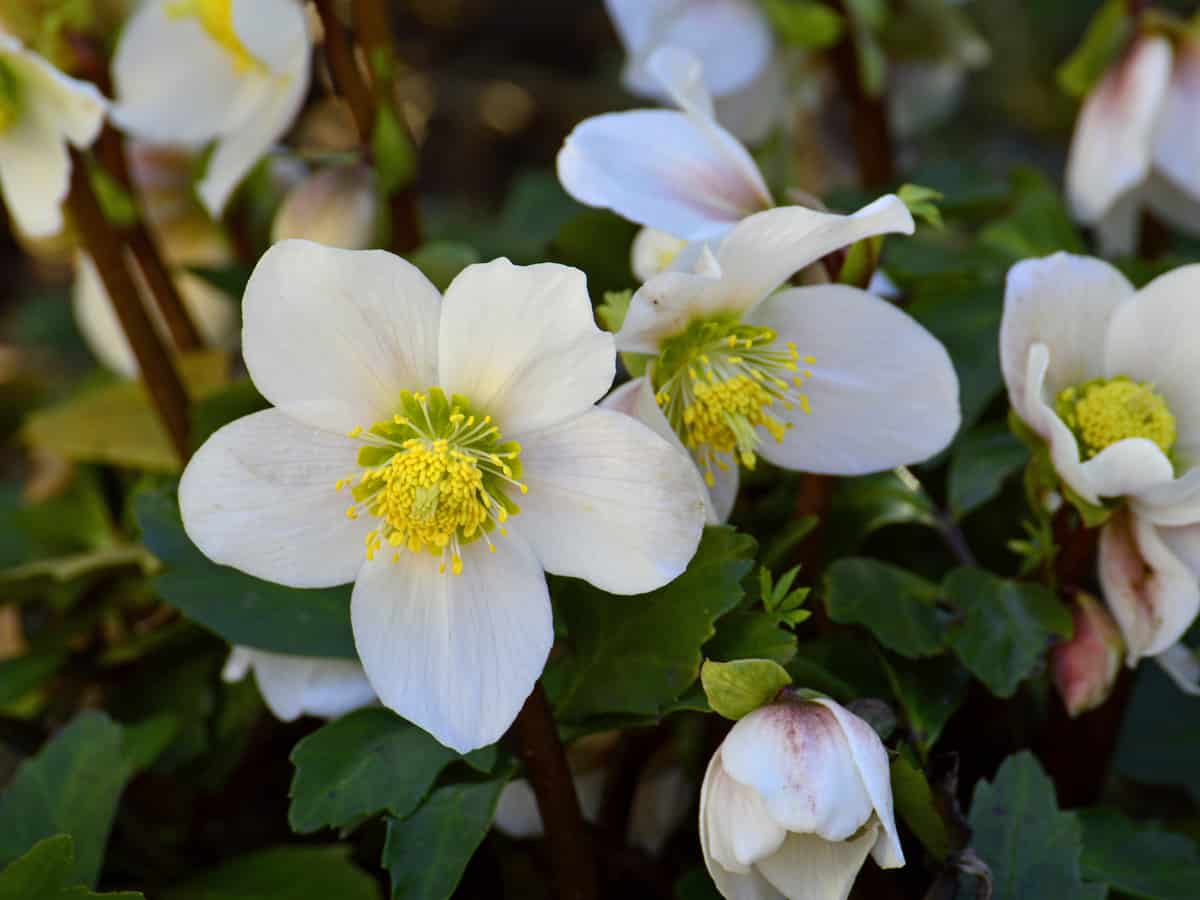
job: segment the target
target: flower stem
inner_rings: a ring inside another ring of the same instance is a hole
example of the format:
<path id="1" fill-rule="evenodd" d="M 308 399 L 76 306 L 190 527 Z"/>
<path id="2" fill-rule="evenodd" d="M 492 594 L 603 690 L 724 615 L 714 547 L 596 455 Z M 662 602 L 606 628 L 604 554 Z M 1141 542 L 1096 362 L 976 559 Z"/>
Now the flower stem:
<path id="1" fill-rule="evenodd" d="M 549 850 L 556 896 L 561 900 L 594 900 L 598 897 L 597 870 L 592 841 L 587 831 L 564 749 L 558 735 L 546 694 L 539 679 L 515 721 L 514 730 L 529 780 L 534 790 Z"/>
<path id="2" fill-rule="evenodd" d="M 86 160 L 78 150 L 71 148 L 71 182 L 67 203 L 70 215 L 81 242 L 92 258 L 138 364 L 142 379 L 148 389 L 154 406 L 181 461 L 186 461 L 189 455 L 189 400 L 183 383 L 139 296 L 138 290 L 127 266 L 122 241 L 104 215 L 89 179 Z"/>
<path id="3" fill-rule="evenodd" d="M 896 179 L 891 131 L 888 119 L 885 95 L 872 96 L 863 81 L 859 63 L 859 54 L 853 24 L 854 20 L 844 0 L 836 0 L 831 4 L 848 24 L 843 39 L 831 50 L 831 61 L 844 95 L 851 105 L 851 125 L 860 180 L 864 188 L 890 183 Z"/>
<path id="4" fill-rule="evenodd" d="M 325 55 L 337 92 L 347 104 L 354 118 L 361 142 L 369 146 L 374 124 L 374 101 L 371 92 L 358 67 L 351 44 L 336 13 L 333 0 L 314 0 L 323 25 Z"/>

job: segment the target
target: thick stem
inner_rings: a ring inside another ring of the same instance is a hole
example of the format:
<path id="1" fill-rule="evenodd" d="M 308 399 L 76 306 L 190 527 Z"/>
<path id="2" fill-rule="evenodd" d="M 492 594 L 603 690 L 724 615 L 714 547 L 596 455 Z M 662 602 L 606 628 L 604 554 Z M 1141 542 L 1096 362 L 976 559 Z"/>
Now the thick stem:
<path id="1" fill-rule="evenodd" d="M 86 160 L 80 152 L 71 148 L 71 184 L 67 202 L 71 218 L 80 239 L 95 265 L 140 369 L 141 377 L 148 389 L 154 406 L 182 462 L 189 457 L 189 402 L 185 387 L 141 300 L 135 283 L 127 267 L 123 244 L 105 217 L 89 180 Z"/>
<path id="2" fill-rule="evenodd" d="M 374 124 L 374 98 L 358 67 L 352 46 L 336 13 L 333 0 L 314 0 L 323 25 L 325 56 L 338 94 L 346 101 L 354 118 L 361 143 L 369 146 Z"/>
<path id="3" fill-rule="evenodd" d="M 845 97 L 851 106 L 851 126 L 860 179 L 864 188 L 890 183 L 895 180 L 893 145 L 886 107 L 886 96 L 871 96 L 863 82 L 859 65 L 853 20 L 843 0 L 837 0 L 832 4 L 849 24 L 842 40 L 831 52 L 831 61 Z"/>
<path id="4" fill-rule="evenodd" d="M 583 818 L 564 749 L 559 739 L 547 697 L 539 680 L 513 724 L 528 778 L 534 790 L 549 850 L 556 896 L 561 900 L 594 900 L 598 897 L 597 870 L 592 841 Z"/>

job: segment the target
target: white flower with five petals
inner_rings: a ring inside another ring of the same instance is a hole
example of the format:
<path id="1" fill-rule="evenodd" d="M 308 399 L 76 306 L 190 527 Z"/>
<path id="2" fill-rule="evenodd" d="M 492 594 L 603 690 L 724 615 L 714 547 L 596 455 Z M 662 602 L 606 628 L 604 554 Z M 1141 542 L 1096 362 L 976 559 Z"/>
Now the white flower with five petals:
<path id="1" fill-rule="evenodd" d="M 146 0 L 125 26 L 113 60 L 113 78 L 116 97 L 112 118 L 127 132 L 149 142 L 195 146 L 217 142 L 197 191 L 212 215 L 219 215 L 236 186 L 291 124 L 303 102 L 309 85 L 311 45 L 306 16 L 298 0 Z"/>
<path id="2" fill-rule="evenodd" d="M 222 671 L 222 679 L 228 682 L 240 681 L 253 670 L 259 691 L 272 714 L 282 721 L 292 721 L 304 715 L 326 718 L 334 718 L 378 701 L 359 661 L 347 659 L 309 657 L 276 653 L 244 646 L 234 646 Z"/>
<path id="3" fill-rule="evenodd" d="M 737 722 L 710 761 L 701 791 L 699 830 L 706 865 L 720 893 L 731 900 L 845 900 L 868 854 L 883 868 L 901 868 L 905 861 L 896 830 L 887 750 L 867 723 L 830 699 L 786 699 L 758 709 Z"/>
<path id="4" fill-rule="evenodd" d="M 712 519 L 727 518 L 737 492 L 740 465 L 754 467 L 758 455 L 781 467 L 822 474 L 859 475 L 921 461 L 946 447 L 960 423 L 957 377 L 945 348 L 920 325 L 890 303 L 857 288 L 831 284 L 778 290 L 792 275 L 830 253 L 864 238 L 891 232 L 912 233 L 913 221 L 903 202 L 889 194 L 849 217 L 798 207 L 782 207 L 755 214 L 738 224 L 715 248 L 693 244 L 686 255 L 695 267 L 686 271 L 678 266 L 653 277 L 635 293 L 615 343 L 622 352 L 653 354 L 645 375 L 618 389 L 605 404 L 641 419 L 695 460 L 710 490 Z"/>
<path id="5" fill-rule="evenodd" d="M 69 190 L 71 163 L 66 144 L 81 148 L 89 147 L 100 131 L 108 105 L 93 85 L 66 77 L 42 57 L 23 47 L 18 40 L 0 31 L 0 190 L 15 225 L 28 236 L 41 237 L 56 234 L 63 226 L 62 204 Z"/>
<path id="6" fill-rule="evenodd" d="M 1099 549 L 1099 571 L 1106 600 L 1124 636 L 1129 666 L 1146 657 L 1158 657 L 1179 680 L 1182 654 L 1170 652 L 1200 611 L 1200 363 L 1193 340 L 1200 323 L 1200 266 L 1185 266 L 1161 276 L 1137 291 L 1117 269 L 1100 260 L 1062 253 L 1016 264 L 1009 273 L 1000 336 L 1001 362 L 1011 404 L 1022 420 L 1046 442 L 1051 462 L 1063 483 L 1089 504 L 1124 501 L 1102 528 Z"/>
<path id="7" fill-rule="evenodd" d="M 252 380 L 275 408 L 237 420 L 215 433 L 191 459 L 179 486 L 185 530 L 210 559 L 294 588 L 354 583 L 351 616 L 357 650 L 370 683 L 382 702 L 461 753 L 492 742 L 510 726 L 544 666 L 554 635 L 544 571 L 580 577 L 611 593 L 632 594 L 653 590 L 680 575 L 698 546 L 705 505 L 689 464 L 666 442 L 626 416 L 592 407 L 610 386 L 616 366 L 612 337 L 595 327 L 583 273 L 557 264 L 516 267 L 504 259 L 465 268 L 442 296 L 414 266 L 386 252 L 337 250 L 303 241 L 284 241 L 267 250 L 247 284 L 242 347 Z"/>

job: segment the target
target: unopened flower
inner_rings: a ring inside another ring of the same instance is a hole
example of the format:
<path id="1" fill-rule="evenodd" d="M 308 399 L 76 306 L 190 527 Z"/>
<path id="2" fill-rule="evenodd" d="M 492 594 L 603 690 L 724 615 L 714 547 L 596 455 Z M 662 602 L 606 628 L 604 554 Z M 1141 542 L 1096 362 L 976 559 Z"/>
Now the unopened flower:
<path id="1" fill-rule="evenodd" d="M 354 660 L 309 657 L 281 654 L 243 646 L 234 646 L 221 675 L 226 682 L 241 681 L 252 669 L 261 695 L 273 715 L 283 721 L 291 721 L 303 715 L 334 718 L 377 701 L 360 663 Z"/>
<path id="2" fill-rule="evenodd" d="M 79 148 L 89 147 L 99 133 L 106 111 L 106 101 L 92 85 L 65 76 L 37 54 L 23 47 L 17 39 L 0 32 L 0 186 L 8 212 L 19 230 L 35 238 L 57 233 L 63 226 L 62 204 L 69 190 L 71 166 L 67 143 Z"/>
<path id="3" fill-rule="evenodd" d="M 343 249 L 369 249 L 376 240 L 378 213 L 374 176 L 370 166 L 357 164 L 344 166 L 331 166 L 310 174 L 288 191 L 277 213 L 271 229 L 271 240 L 275 242 L 291 238 L 300 238 Z"/>
<path id="4" fill-rule="evenodd" d="M 1109 613 L 1101 603 L 1089 595 L 1079 594 L 1075 599 L 1073 614 L 1074 630 L 1071 639 L 1056 645 L 1051 652 L 1051 662 L 1054 684 L 1069 714 L 1074 717 L 1097 707 L 1107 699 L 1114 685 L 1124 653 L 1124 644 L 1119 630 Z"/>
<path id="5" fill-rule="evenodd" d="M 960 422 L 957 378 L 945 349 L 924 328 L 891 304 L 855 287 L 828 284 L 777 291 L 793 274 L 839 248 L 876 234 L 913 231 L 912 217 L 900 199 L 889 195 L 848 217 L 797 207 L 779 207 L 742 220 L 713 250 L 700 245 L 691 270 L 674 269 L 651 278 L 634 295 L 615 343 L 622 352 L 653 354 L 645 375 L 618 389 L 606 404 L 639 418 L 693 457 L 711 492 L 713 518 L 727 518 L 737 491 L 739 466 L 753 468 L 759 456 L 781 467 L 822 474 L 859 475 L 920 461 L 945 448 Z"/>
<path id="6" fill-rule="evenodd" d="M 1066 171 L 1067 192 L 1073 214 L 1080 223 L 1096 227 L 1102 250 L 1107 254 L 1129 253 L 1135 248 L 1141 212 L 1147 208 L 1180 230 L 1200 236 L 1200 89 L 1200 38 L 1181 38 L 1175 46 L 1164 36 L 1138 36 L 1085 99 L 1077 120 Z"/>
<path id="7" fill-rule="evenodd" d="M 311 47 L 303 6 L 295 0 L 145 0 L 123 29 L 113 60 L 113 79 L 117 99 L 112 118 L 131 135 L 153 142 L 196 146 L 217 142 L 197 191 L 210 211 L 218 216 L 235 187 L 289 126 L 302 105 L 309 83 Z"/>
<path id="8" fill-rule="evenodd" d="M 786 699 L 758 709 L 737 722 L 711 760 L 702 786 L 699 829 L 705 864 L 720 893 L 731 900 L 845 900 L 868 854 L 883 868 L 899 868 L 905 863 L 896 830 L 887 752 L 874 730 L 864 721 L 830 699 Z"/>
<path id="9" fill-rule="evenodd" d="M 1137 291 L 1117 269 L 1100 260 L 1061 253 L 1016 264 L 1009 273 L 1000 336 L 1000 355 L 1010 400 L 1020 418 L 1047 443 L 1049 457 L 1062 482 L 1086 504 L 1120 503 L 1100 534 L 1099 567 L 1105 598 L 1123 634 L 1130 666 L 1143 657 L 1160 655 L 1179 640 L 1200 610 L 1200 356 L 1195 353 L 1194 336 L 1200 325 L 1200 265 L 1171 270 Z"/>
<path id="10" fill-rule="evenodd" d="M 656 51 L 670 46 L 695 54 L 705 68 L 704 87 L 716 98 L 718 118 L 743 140 L 754 142 L 766 137 L 782 99 L 782 79 L 778 66 L 774 63 L 775 49 L 771 27 L 761 7 L 753 0 L 606 0 L 606 6 L 628 58 L 622 74 L 625 87 L 634 94 L 662 101 L 669 99 L 649 62 Z"/>
<path id="11" fill-rule="evenodd" d="M 243 351 L 254 385 L 276 407 L 238 420 L 217 431 L 192 458 L 179 485 L 180 505 L 187 534 L 210 559 L 294 588 L 354 583 L 351 611 L 356 646 L 368 678 L 382 702 L 460 752 L 491 743 L 511 724 L 543 668 L 554 635 L 544 571 L 584 578 L 607 592 L 630 594 L 652 590 L 679 576 L 698 546 L 705 506 L 689 466 L 669 444 L 627 417 L 592 407 L 611 384 L 616 363 L 612 337 L 595 327 L 583 273 L 557 264 L 517 267 L 503 259 L 464 268 L 442 296 L 414 266 L 384 251 L 341 251 L 304 241 L 284 241 L 267 250 L 250 278 L 244 300 Z"/>

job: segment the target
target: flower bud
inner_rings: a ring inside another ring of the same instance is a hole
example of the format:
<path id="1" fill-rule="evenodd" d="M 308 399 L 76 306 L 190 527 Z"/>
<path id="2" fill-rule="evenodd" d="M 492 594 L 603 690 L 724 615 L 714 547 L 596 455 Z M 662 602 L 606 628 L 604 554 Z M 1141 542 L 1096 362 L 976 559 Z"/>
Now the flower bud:
<path id="1" fill-rule="evenodd" d="M 884 868 L 903 867 L 904 859 L 895 828 L 888 758 L 883 744 L 868 724 L 832 700 L 791 698 L 756 710 L 737 722 L 710 762 L 702 788 L 699 829 L 706 865 L 719 891 L 727 898 L 776 895 L 824 900 L 845 900 L 868 853 Z"/>
<path id="2" fill-rule="evenodd" d="M 371 168 L 360 165 L 330 167 L 309 175 L 288 192 L 279 209 L 272 227 L 272 241 L 277 242 L 290 238 L 301 238 L 344 249 L 367 249 L 376 242 L 377 207 L 374 179 Z"/>
<path id="3" fill-rule="evenodd" d="M 302 715 L 333 718 L 377 702 L 375 694 L 366 678 L 361 664 L 354 660 L 308 657 L 274 653 L 242 646 L 234 646 L 221 675 L 226 682 L 240 681 L 253 668 L 259 690 L 272 713 L 282 721 L 291 721 Z"/>
<path id="4" fill-rule="evenodd" d="M 1051 662 L 1055 686 L 1070 716 L 1075 717 L 1102 704 L 1109 695 L 1115 682 L 1125 649 L 1118 627 L 1106 608 L 1095 598 L 1086 594 L 1080 594 L 1076 597 L 1074 609 L 1074 635 L 1070 640 L 1056 645 L 1052 651 Z"/>

